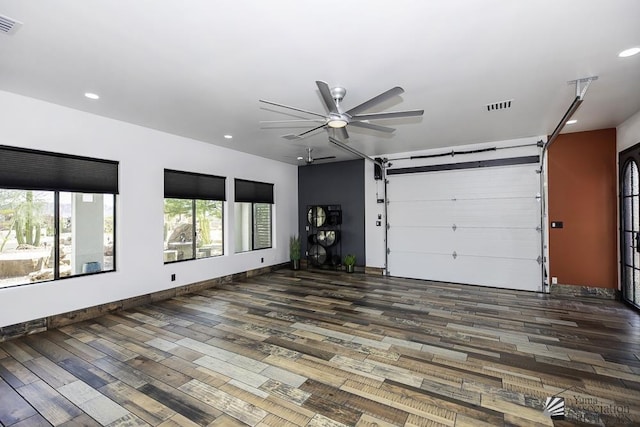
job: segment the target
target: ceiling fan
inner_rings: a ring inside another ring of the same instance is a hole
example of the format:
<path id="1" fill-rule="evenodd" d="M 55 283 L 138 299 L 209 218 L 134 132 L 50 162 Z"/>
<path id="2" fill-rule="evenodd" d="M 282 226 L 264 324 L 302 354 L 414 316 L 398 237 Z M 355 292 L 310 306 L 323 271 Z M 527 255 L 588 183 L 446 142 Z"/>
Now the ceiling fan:
<path id="1" fill-rule="evenodd" d="M 395 132 L 393 128 L 370 123 L 370 120 L 423 116 L 424 110 L 413 110 L 377 113 L 363 113 L 393 97 L 402 94 L 405 90 L 397 86 L 382 93 L 346 111 L 341 108 L 341 103 L 346 93 L 346 89 L 341 87 L 330 88 L 325 81 L 316 81 L 319 90 L 328 113 L 322 114 L 282 104 L 260 99 L 259 102 L 308 114 L 319 118 L 307 119 L 271 121 L 261 121 L 261 123 L 311 122 L 320 123 L 316 126 L 297 135 L 291 134 L 282 137 L 289 139 L 298 139 L 319 129 L 328 128 L 335 129 L 344 140 L 349 138 L 346 126 L 352 126 L 389 133 Z"/>
<path id="2" fill-rule="evenodd" d="M 307 147 L 307 153 L 306 157 L 301 156 L 297 157 L 297 160 L 304 160 L 307 165 L 311 164 L 315 161 L 323 160 L 334 159 L 337 157 L 335 156 L 329 156 L 323 157 L 313 158 L 311 152 L 312 154 L 313 149 L 309 147 L 308 149 Z"/>

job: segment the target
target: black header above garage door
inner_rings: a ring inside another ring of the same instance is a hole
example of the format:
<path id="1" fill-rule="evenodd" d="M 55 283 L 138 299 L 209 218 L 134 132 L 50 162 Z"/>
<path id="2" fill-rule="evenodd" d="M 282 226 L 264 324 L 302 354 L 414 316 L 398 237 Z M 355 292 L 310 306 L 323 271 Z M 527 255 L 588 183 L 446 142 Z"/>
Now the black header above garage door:
<path id="1" fill-rule="evenodd" d="M 466 162 L 431 165 L 403 168 L 387 169 L 387 175 L 393 175 L 414 173 L 431 172 L 451 170 L 480 168 L 487 167 L 506 166 L 535 163 L 539 163 L 540 159 L 539 156 L 525 156 L 519 157 L 485 160 Z"/>

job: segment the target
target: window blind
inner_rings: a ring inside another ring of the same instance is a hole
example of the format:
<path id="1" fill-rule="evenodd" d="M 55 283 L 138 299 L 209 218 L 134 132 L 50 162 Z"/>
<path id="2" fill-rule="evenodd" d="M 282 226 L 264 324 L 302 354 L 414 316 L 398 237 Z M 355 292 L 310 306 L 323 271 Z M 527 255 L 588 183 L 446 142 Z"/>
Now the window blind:
<path id="1" fill-rule="evenodd" d="M 238 202 L 267 203 L 274 204 L 273 184 L 264 183 L 239 179 L 235 179 L 235 201 Z"/>
<path id="2" fill-rule="evenodd" d="M 164 198 L 214 200 L 222 201 L 226 200 L 226 195 L 225 186 L 226 178 L 217 176 L 187 172 L 165 169 L 164 172 Z"/>
<path id="3" fill-rule="evenodd" d="M 92 158 L 5 146 L 0 146 L 0 188 L 31 190 L 57 191 L 118 194 L 118 162 Z"/>

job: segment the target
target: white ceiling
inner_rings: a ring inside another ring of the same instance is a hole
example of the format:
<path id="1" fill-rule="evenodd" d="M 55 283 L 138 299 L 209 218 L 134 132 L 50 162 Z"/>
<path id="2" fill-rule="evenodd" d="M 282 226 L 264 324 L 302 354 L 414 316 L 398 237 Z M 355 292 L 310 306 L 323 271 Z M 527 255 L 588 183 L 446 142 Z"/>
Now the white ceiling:
<path id="1" fill-rule="evenodd" d="M 539 135 L 551 134 L 576 94 L 568 81 L 597 75 L 575 117 L 579 122 L 564 129 L 569 132 L 615 127 L 640 109 L 640 55 L 619 59 L 618 52 L 640 44 L 640 0 L 415 0 L 376 1 L 228 0 L 55 0 L 0 0 L 0 13 L 24 24 L 14 35 L 0 34 L 0 90 L 21 94 L 81 110 L 294 164 L 309 146 L 317 157 L 335 155 L 339 161 L 355 157 L 327 143 L 327 132 L 321 131 L 299 141 L 284 140 L 281 135 L 300 132 L 311 127 L 260 125 L 259 121 L 293 118 L 284 110 L 258 103 L 260 98 L 312 111 L 325 112 L 315 80 L 348 89 L 342 105 L 348 109 L 394 86 L 402 86 L 406 93 L 369 112 L 417 109 L 425 109 L 424 117 L 374 122 L 398 129 L 392 136 L 350 128 L 349 144 L 369 156 Z M 485 104 L 513 99 L 511 109 L 488 113 Z M 102 99 L 93 102 L 82 95 L 86 92 L 99 93 Z M 233 134 L 232 140 L 223 139 L 223 134 Z"/>

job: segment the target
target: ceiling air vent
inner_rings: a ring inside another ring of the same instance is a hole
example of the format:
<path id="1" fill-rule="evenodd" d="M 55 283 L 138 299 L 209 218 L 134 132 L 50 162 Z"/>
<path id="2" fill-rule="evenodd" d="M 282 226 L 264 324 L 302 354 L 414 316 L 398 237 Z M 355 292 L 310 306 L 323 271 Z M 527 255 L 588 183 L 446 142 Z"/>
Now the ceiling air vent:
<path id="1" fill-rule="evenodd" d="M 15 33 L 22 25 L 22 23 L 6 16 L 0 15 L 0 33 L 3 33 L 11 35 Z"/>
<path id="2" fill-rule="evenodd" d="M 493 103 L 489 104 L 486 105 L 487 111 L 492 112 L 490 111 L 502 110 L 511 108 L 511 107 L 513 100 L 514 99 L 508 100 Z"/>

